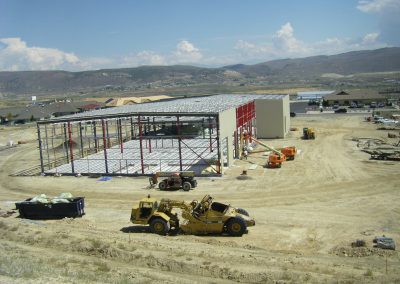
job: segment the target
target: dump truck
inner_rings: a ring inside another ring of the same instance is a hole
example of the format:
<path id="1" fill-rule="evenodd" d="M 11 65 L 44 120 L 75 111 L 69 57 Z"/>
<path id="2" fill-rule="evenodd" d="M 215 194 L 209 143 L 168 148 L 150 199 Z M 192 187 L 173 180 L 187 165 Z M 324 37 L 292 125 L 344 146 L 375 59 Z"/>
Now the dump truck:
<path id="1" fill-rule="evenodd" d="M 254 226 L 256 222 L 251 218 L 246 210 L 240 208 L 236 208 L 226 204 L 215 202 L 210 195 L 205 195 L 201 201 L 194 200 L 189 203 L 184 201 L 167 199 L 162 199 L 159 201 L 149 196 L 141 200 L 138 205 L 132 208 L 130 221 L 134 224 L 149 225 L 153 233 L 161 235 L 166 235 L 170 233 L 176 233 L 180 231 L 186 234 L 194 234 L 198 235 L 209 234 L 227 234 L 233 236 L 241 236 L 247 232 L 247 227 Z"/>
<path id="2" fill-rule="evenodd" d="M 303 136 L 302 138 L 306 140 L 310 140 L 310 139 L 314 140 L 315 138 L 315 130 L 312 128 L 305 127 L 304 129 L 303 127 Z"/>
<path id="3" fill-rule="evenodd" d="M 188 191 L 196 187 L 197 187 L 197 182 L 194 177 L 195 173 L 192 171 L 181 171 L 179 172 L 158 172 L 149 178 L 150 187 L 154 187 L 158 184 L 159 189 L 161 190 L 182 188 L 184 191 Z M 165 178 L 158 182 L 159 177 Z"/>

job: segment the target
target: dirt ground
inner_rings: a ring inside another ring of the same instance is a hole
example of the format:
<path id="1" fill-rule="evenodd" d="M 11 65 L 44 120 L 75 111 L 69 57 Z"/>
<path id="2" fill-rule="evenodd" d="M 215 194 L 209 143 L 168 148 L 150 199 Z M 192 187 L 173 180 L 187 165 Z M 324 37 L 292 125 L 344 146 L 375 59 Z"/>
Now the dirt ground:
<path id="1" fill-rule="evenodd" d="M 62 192 L 70 192 L 75 196 L 84 196 L 86 214 L 83 218 L 44 221 L 35 221 L 18 218 L 18 214 L 0 218 L 0 283 L 100 283 L 226 283 L 230 282 L 265 283 L 400 283 L 400 259 L 398 251 L 389 251 L 373 248 L 373 237 L 385 235 L 400 241 L 400 162 L 370 161 L 368 154 L 359 151 L 352 137 L 381 137 L 394 144 L 395 139 L 388 140 L 386 131 L 378 131 L 375 124 L 364 122 L 363 116 L 349 115 L 319 115 L 292 118 L 292 125 L 299 131 L 292 131 L 286 139 L 266 141 L 269 145 L 280 146 L 294 145 L 301 151 L 295 160 L 286 162 L 281 169 L 264 169 L 266 157 L 257 153 L 246 161 L 237 161 L 222 178 L 198 178 L 199 186 L 191 192 L 147 190 L 148 178 L 114 178 L 105 182 L 92 178 L 58 177 L 9 177 L 15 171 L 39 164 L 35 128 L 1 128 L 0 145 L 12 137 L 13 141 L 24 140 L 29 142 L 14 148 L 0 151 L 0 209 L 3 213 L 16 207 L 14 203 L 41 193 L 54 197 Z M 135 226 L 129 222 L 131 207 L 149 193 L 154 197 L 187 200 L 200 199 L 206 194 L 211 194 L 216 200 L 246 209 L 256 219 L 256 227 L 249 227 L 249 233 L 241 237 L 180 235 L 174 236 L 160 236 L 151 234 L 147 227 Z M 301 129 L 306 126 L 316 128 L 316 140 L 301 140 Z M 237 179 L 241 172 L 253 164 L 259 165 L 255 170 L 248 170 L 248 180 Z M 351 242 L 357 239 L 365 240 L 368 247 L 352 248 Z"/>

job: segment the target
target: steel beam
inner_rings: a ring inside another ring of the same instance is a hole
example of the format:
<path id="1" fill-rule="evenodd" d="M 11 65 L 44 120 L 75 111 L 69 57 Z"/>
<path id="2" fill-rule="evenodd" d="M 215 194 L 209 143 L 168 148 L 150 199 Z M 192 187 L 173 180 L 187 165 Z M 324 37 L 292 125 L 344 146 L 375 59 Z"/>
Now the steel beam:
<path id="1" fill-rule="evenodd" d="M 103 142 L 104 157 L 105 161 L 105 166 L 106 174 L 110 173 L 108 171 L 108 167 L 107 152 L 106 135 L 105 123 L 104 120 L 101 120 L 102 126 Z"/>
<path id="2" fill-rule="evenodd" d="M 70 150 L 71 166 L 71 170 L 73 174 L 75 173 L 74 164 L 73 146 L 72 133 L 71 124 L 72 123 L 68 122 L 68 129 L 69 145 Z"/>
<path id="3" fill-rule="evenodd" d="M 37 125 L 38 142 L 39 145 L 40 159 L 41 173 L 44 173 L 43 154 L 42 151 L 42 143 L 41 138 L 40 127 L 38 123 Z"/>

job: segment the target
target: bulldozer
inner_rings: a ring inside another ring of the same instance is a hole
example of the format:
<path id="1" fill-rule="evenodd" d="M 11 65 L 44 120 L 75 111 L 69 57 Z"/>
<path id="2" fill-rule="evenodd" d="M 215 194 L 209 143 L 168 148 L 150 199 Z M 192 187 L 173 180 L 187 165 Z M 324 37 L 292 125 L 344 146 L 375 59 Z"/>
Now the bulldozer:
<path id="1" fill-rule="evenodd" d="M 312 128 L 305 127 L 304 129 L 303 127 L 303 137 L 301 137 L 305 140 L 314 140 L 315 138 L 315 130 Z"/>
<path id="2" fill-rule="evenodd" d="M 201 201 L 194 200 L 190 203 L 183 201 L 167 199 L 162 199 L 159 201 L 149 196 L 141 200 L 138 205 L 132 208 L 130 221 L 135 224 L 149 225 L 152 232 L 161 235 L 165 235 L 175 233 L 181 231 L 185 234 L 194 234 L 198 235 L 211 234 L 227 234 L 233 236 L 241 236 L 247 232 L 247 227 L 254 226 L 256 222 L 251 218 L 246 210 L 221 203 L 215 202 L 210 195 L 205 195 Z"/>
<path id="3" fill-rule="evenodd" d="M 196 187 L 197 187 L 197 182 L 194 177 L 195 173 L 192 171 L 182 171 L 180 172 L 158 172 L 149 178 L 150 186 L 152 188 L 158 184 L 159 189 L 161 190 L 182 188 L 184 191 L 188 191 Z M 158 182 L 158 177 L 162 177 L 165 178 Z"/>

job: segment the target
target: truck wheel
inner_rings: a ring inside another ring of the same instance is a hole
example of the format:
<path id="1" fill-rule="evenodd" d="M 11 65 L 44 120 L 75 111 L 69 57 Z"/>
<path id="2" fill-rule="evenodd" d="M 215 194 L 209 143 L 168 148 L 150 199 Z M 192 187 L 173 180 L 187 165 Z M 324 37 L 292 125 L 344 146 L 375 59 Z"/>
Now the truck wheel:
<path id="1" fill-rule="evenodd" d="M 157 219 L 153 219 L 150 224 L 151 231 L 156 234 L 162 235 L 166 235 L 170 229 L 169 223 L 168 223 L 164 220 L 160 218 L 155 218 Z"/>
<path id="2" fill-rule="evenodd" d="M 237 213 L 247 216 L 249 216 L 249 214 L 245 209 L 239 208 L 237 209 Z"/>
<path id="3" fill-rule="evenodd" d="M 182 186 L 183 190 L 185 191 L 189 191 L 191 189 L 191 185 L 190 182 L 184 182 Z"/>
<path id="4" fill-rule="evenodd" d="M 161 181 L 158 186 L 160 190 L 165 190 L 167 187 L 167 183 L 165 181 Z"/>
<path id="5" fill-rule="evenodd" d="M 234 219 L 230 219 L 227 224 L 227 232 L 232 236 L 242 236 L 245 232 L 247 228 L 246 229 L 246 225 L 243 219 L 239 218 L 232 218 Z"/>

